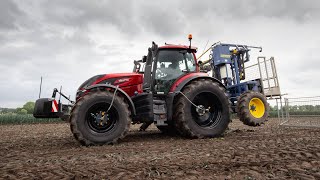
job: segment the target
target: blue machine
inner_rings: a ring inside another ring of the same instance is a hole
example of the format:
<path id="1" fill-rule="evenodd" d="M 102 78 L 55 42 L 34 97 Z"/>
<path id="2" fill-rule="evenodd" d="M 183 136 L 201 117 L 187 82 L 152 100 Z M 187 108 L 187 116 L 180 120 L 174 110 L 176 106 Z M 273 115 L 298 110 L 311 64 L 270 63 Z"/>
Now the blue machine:
<path id="1" fill-rule="evenodd" d="M 248 62 L 250 59 L 249 53 L 250 49 L 256 48 L 262 51 L 262 47 L 249 46 L 245 45 L 229 44 L 220 43 L 214 45 L 211 47 L 210 62 L 213 72 L 213 76 L 222 81 L 227 88 L 229 94 L 233 109 L 235 112 L 236 103 L 240 95 L 245 92 L 252 91 L 258 92 L 263 94 L 263 91 L 261 79 L 258 79 L 244 82 L 241 80 L 245 80 L 246 76 L 244 63 Z"/>
<path id="2" fill-rule="evenodd" d="M 214 44 L 206 51 L 198 58 L 200 58 L 207 52 L 211 50 L 209 60 L 203 62 L 199 61 L 201 69 L 207 72 L 207 70 L 212 69 L 213 73 L 211 74 L 218 79 L 226 86 L 229 97 L 232 104 L 231 105 L 233 112 L 237 113 L 239 118 L 245 125 L 252 126 L 259 126 L 267 121 L 269 113 L 269 105 L 267 101 L 266 97 L 264 93 L 262 80 L 261 78 L 250 80 L 251 81 L 246 80 L 245 63 L 249 61 L 250 59 L 249 51 L 252 49 L 258 49 L 262 51 L 261 47 L 233 44 L 225 44 L 220 42 Z M 210 63 L 210 66 L 206 66 L 207 63 Z"/>

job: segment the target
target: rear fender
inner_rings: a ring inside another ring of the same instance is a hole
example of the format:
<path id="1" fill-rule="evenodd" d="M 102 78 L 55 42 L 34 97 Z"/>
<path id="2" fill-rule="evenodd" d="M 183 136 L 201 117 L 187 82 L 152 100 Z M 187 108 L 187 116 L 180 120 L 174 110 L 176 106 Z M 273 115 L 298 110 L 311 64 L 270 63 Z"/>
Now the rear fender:
<path id="1" fill-rule="evenodd" d="M 226 88 L 226 87 L 222 82 L 217 79 L 213 77 L 208 76 L 196 75 L 194 76 L 192 76 L 185 79 L 185 80 L 178 84 L 174 87 L 171 88 L 171 92 L 177 92 L 181 91 L 184 87 L 192 81 L 194 80 L 201 79 L 209 79 L 215 82 L 219 83 L 219 85 L 221 85 L 225 90 Z"/>
<path id="2" fill-rule="evenodd" d="M 132 100 L 128 94 L 120 88 L 116 86 L 109 84 L 97 84 L 95 85 L 89 86 L 85 88 L 83 93 L 85 93 L 85 91 L 90 91 L 95 89 L 106 90 L 106 88 L 110 88 L 114 90 L 118 89 L 117 90 L 117 92 L 120 92 L 128 103 L 133 116 L 137 115 L 136 114 L 136 112 L 134 104 Z"/>

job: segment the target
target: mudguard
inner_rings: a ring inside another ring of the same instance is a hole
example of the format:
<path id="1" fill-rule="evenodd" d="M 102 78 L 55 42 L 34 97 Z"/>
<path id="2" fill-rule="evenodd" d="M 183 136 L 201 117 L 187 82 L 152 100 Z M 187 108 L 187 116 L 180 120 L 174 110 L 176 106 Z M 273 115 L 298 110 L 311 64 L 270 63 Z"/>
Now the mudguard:
<path id="1" fill-rule="evenodd" d="M 96 85 L 92 85 L 87 87 L 81 92 L 85 93 L 85 91 L 89 91 L 96 88 L 111 88 L 115 90 L 115 89 L 123 95 L 128 103 L 129 103 L 129 106 L 133 116 L 137 115 L 136 114 L 135 106 L 132 100 L 128 94 L 120 88 L 119 88 L 116 86 L 109 84 L 94 84 Z"/>
<path id="2" fill-rule="evenodd" d="M 217 79 L 213 77 L 200 75 L 196 75 L 189 77 L 185 79 L 181 82 L 178 84 L 174 86 L 169 90 L 172 92 L 178 92 L 182 90 L 184 86 L 191 82 L 192 81 L 198 79 L 210 79 L 215 82 L 217 82 L 223 87 L 224 87 L 225 90 L 226 88 L 226 87 L 222 82 Z"/>

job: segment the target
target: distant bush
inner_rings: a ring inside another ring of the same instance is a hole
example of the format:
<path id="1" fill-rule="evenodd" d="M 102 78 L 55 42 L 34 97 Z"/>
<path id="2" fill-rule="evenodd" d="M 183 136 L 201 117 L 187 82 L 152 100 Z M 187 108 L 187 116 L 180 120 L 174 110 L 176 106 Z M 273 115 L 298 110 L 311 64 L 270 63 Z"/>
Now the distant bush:
<path id="1" fill-rule="evenodd" d="M 276 111 L 269 111 L 269 117 L 274 118 L 278 117 L 278 112 Z M 281 117 L 281 112 L 279 112 L 280 114 Z"/>
<path id="2" fill-rule="evenodd" d="M 20 115 L 24 115 L 28 114 L 28 111 L 26 109 L 21 109 L 16 113 Z"/>
<path id="3" fill-rule="evenodd" d="M 8 113 L 6 114 L 0 114 L 0 124 L 24 124 L 41 123 L 59 122 L 61 122 L 63 121 L 59 118 L 50 119 L 44 118 L 42 119 L 41 117 L 40 119 L 34 118 L 32 114 L 20 114 Z"/>

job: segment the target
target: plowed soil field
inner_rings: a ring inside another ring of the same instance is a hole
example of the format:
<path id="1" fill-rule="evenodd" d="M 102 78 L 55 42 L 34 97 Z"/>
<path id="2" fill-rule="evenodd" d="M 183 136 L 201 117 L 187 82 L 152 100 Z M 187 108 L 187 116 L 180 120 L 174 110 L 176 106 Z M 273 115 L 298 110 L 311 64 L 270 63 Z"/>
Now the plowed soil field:
<path id="1" fill-rule="evenodd" d="M 306 129 L 278 128 L 276 119 L 272 119 L 266 124 L 256 128 L 245 126 L 236 119 L 230 124 L 230 128 L 223 137 L 208 139 L 187 139 L 176 136 L 168 136 L 160 133 L 156 127 L 149 127 L 146 132 L 138 132 L 138 126 L 133 126 L 128 136 L 118 144 L 93 147 L 82 147 L 71 134 L 68 123 L 21 125 L 6 125 L 0 126 L 0 179 L 247 179 L 320 179 L 320 129 Z"/>

